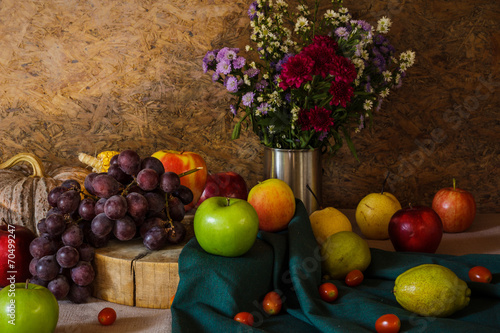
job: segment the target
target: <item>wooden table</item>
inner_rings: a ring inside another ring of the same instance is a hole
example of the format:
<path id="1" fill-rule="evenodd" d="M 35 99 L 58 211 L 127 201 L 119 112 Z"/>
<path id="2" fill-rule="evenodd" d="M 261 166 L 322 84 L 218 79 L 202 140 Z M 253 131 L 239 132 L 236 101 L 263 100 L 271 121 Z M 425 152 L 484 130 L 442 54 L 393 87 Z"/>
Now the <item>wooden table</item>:
<path id="1" fill-rule="evenodd" d="M 107 302 L 94 298 L 85 304 L 73 304 L 68 301 L 60 301 L 60 316 L 56 333 L 84 333 L 88 332 L 97 333 L 104 332 L 108 333 L 113 332 L 125 333 L 130 332 L 166 333 L 171 332 L 171 312 L 167 309 L 152 309 L 127 306 Z M 482 254 L 500 254 L 500 214 L 482 214 L 477 216 L 471 228 L 467 232 L 452 234 L 445 233 L 441 243 L 436 253 L 443 254 L 461 255 L 477 253 Z M 117 321 L 110 327 L 101 326 L 97 321 L 97 315 L 100 310 L 108 306 L 113 307 L 117 313 Z M 391 242 L 387 240 L 382 241 L 368 240 L 369 247 L 392 251 L 394 251 Z M 354 231 L 359 232 L 355 223 L 354 210 L 342 210 L 353 223 Z"/>

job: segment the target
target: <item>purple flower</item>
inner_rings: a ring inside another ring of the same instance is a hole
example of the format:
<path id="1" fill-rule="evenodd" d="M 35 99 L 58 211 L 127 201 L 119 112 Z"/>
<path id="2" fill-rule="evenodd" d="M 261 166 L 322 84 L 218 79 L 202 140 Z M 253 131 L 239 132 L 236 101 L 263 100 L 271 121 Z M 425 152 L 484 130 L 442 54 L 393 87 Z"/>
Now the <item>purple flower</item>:
<path id="1" fill-rule="evenodd" d="M 256 68 L 250 68 L 243 73 L 247 75 L 248 75 L 249 78 L 253 78 L 254 77 L 260 73 L 260 70 Z"/>
<path id="2" fill-rule="evenodd" d="M 367 22 L 363 20 L 358 20 L 357 22 L 361 27 L 364 31 L 370 31 L 371 29 L 371 25 Z"/>
<path id="3" fill-rule="evenodd" d="M 268 103 L 262 103 L 258 106 L 260 107 L 257 107 L 257 111 L 262 115 L 266 115 L 268 113 L 268 109 L 269 105 Z"/>
<path id="4" fill-rule="evenodd" d="M 256 84 L 256 90 L 258 91 L 262 91 L 268 86 L 268 82 L 266 80 L 262 80 Z"/>
<path id="5" fill-rule="evenodd" d="M 335 30 L 335 36 L 336 34 L 339 38 L 343 38 L 347 40 L 347 38 L 349 35 L 349 33 L 345 27 L 340 27 Z"/>
<path id="6" fill-rule="evenodd" d="M 293 53 L 287 53 L 283 58 L 279 60 L 275 67 L 277 72 L 281 72 L 283 64 L 285 64 L 288 60 L 288 59 L 294 55 Z"/>
<path id="7" fill-rule="evenodd" d="M 225 83 L 225 86 L 229 92 L 234 93 L 238 91 L 238 81 L 235 77 L 231 76 L 232 77 L 228 77 Z"/>
<path id="8" fill-rule="evenodd" d="M 328 135 L 328 131 L 325 131 L 321 132 L 321 133 L 318 138 L 319 141 L 323 141 L 327 136 Z"/>
<path id="9" fill-rule="evenodd" d="M 250 18 L 250 20 L 252 20 L 256 17 L 257 13 L 257 3 L 255 0 L 250 6 L 248 10 L 248 15 Z"/>
<path id="10" fill-rule="evenodd" d="M 212 81 L 215 82 L 219 80 L 220 76 L 218 72 L 214 72 L 212 76 Z"/>
<path id="11" fill-rule="evenodd" d="M 233 115 L 236 115 L 237 111 L 234 105 L 230 105 L 230 110 L 232 114 L 233 112 Z"/>
<path id="12" fill-rule="evenodd" d="M 249 92 L 244 95 L 243 94 L 242 101 L 243 105 L 250 107 L 252 105 L 255 94 L 253 92 Z"/>
<path id="13" fill-rule="evenodd" d="M 218 51 L 219 50 L 213 50 L 215 51 L 211 51 L 207 52 L 203 59 L 203 65 L 202 63 L 204 73 L 205 73 L 210 69 L 214 69 L 213 67 L 215 64 L 216 55 Z"/>
<path id="14" fill-rule="evenodd" d="M 242 69 L 246 62 L 246 60 L 245 58 L 240 56 L 241 57 L 234 58 L 232 62 L 233 66 L 235 69 Z"/>
<path id="15" fill-rule="evenodd" d="M 361 115 L 360 118 L 360 122 L 358 128 L 360 130 L 364 129 L 364 119 L 365 119 L 364 115 Z"/>
<path id="16" fill-rule="evenodd" d="M 216 72 L 220 74 L 223 74 L 228 75 L 231 71 L 231 65 L 229 61 L 225 60 L 224 60 L 220 62 L 219 62 L 216 67 Z"/>

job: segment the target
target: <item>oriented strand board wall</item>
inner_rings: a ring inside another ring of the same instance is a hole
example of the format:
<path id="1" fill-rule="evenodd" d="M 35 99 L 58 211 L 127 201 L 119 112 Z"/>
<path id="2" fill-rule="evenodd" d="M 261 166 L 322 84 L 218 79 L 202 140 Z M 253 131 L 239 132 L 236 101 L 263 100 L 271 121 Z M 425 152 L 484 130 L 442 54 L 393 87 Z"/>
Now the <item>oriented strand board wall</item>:
<path id="1" fill-rule="evenodd" d="M 204 156 L 211 172 L 233 170 L 243 175 L 251 186 L 262 180 L 261 149 L 253 133 L 245 133 L 239 141 L 229 141 L 233 118 L 227 113 L 230 97 L 201 71 L 201 59 L 208 50 L 222 46 L 243 47 L 248 43 L 248 20 L 246 13 L 250 0 L 137 0 L 124 2 L 111 0 L 65 0 L 25 1 L 1 0 L 0 6 L 0 162 L 21 151 L 30 151 L 45 159 L 68 165 L 78 165 L 77 152 L 93 153 L 108 149 L 136 149 L 143 156 L 164 148 L 196 151 Z M 386 174 L 390 172 L 389 187 L 405 206 L 409 202 L 429 205 L 436 190 L 451 183 L 451 177 L 457 178 L 459 186 L 473 191 L 481 212 L 500 212 L 499 134 L 500 44 L 500 5 L 496 0 L 454 1 L 441 0 L 425 1 L 421 0 L 359 1 L 345 0 L 345 4 L 357 16 L 372 22 L 385 15 L 394 19 L 390 39 L 399 51 L 410 48 L 417 52 L 417 61 L 400 91 L 393 92 L 381 112 L 375 115 L 374 126 L 353 138 L 359 152 L 360 163 L 345 149 L 324 158 L 324 206 L 354 207 L 364 195 L 378 190 Z"/>

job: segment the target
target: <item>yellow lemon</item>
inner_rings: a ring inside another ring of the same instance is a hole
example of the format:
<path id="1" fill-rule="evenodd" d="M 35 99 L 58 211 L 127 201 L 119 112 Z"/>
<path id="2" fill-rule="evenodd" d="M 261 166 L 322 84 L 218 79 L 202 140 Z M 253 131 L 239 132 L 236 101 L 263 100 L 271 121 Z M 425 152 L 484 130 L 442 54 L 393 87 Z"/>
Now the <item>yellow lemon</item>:
<path id="1" fill-rule="evenodd" d="M 327 275 L 332 279 L 344 279 L 349 272 L 356 269 L 364 272 L 371 262 L 371 254 L 370 249 L 366 241 L 353 231 L 340 231 L 328 237 L 326 241 L 321 245 L 322 267 L 323 273 Z"/>
<path id="2" fill-rule="evenodd" d="M 402 208 L 401 205 L 395 196 L 387 192 L 383 192 L 381 193 L 372 193 L 364 197 L 358 204 L 355 215 L 356 221 L 362 234 L 369 239 L 389 239 L 388 227 L 390 220 L 394 213 Z"/>
<path id="3" fill-rule="evenodd" d="M 314 211 L 309 217 L 313 233 L 318 243 L 318 244 L 322 244 L 329 236 L 337 232 L 342 231 L 352 231 L 352 226 L 350 221 L 343 213 L 336 209 L 332 207 L 328 207 L 323 209 Z"/>

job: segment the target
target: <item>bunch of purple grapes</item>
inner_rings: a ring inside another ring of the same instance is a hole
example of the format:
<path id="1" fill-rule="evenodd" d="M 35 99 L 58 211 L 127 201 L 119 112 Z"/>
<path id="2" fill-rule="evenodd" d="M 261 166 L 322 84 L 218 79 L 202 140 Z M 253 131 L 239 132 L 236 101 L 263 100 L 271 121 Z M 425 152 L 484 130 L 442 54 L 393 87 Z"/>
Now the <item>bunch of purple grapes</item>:
<path id="1" fill-rule="evenodd" d="M 81 186 L 76 180 L 67 180 L 49 192 L 48 201 L 51 206 L 45 217 L 38 222 L 37 226 L 40 236 L 34 239 L 30 244 L 30 252 L 33 257 L 29 267 L 30 272 L 33 276 L 29 282 L 47 287 L 58 300 L 66 298 L 75 303 L 84 303 L 91 294 L 91 284 L 96 276 L 92 265 L 95 249 L 86 241 L 78 211 L 81 204 Z"/>
<path id="2" fill-rule="evenodd" d="M 40 235 L 30 245 L 30 251 L 33 257 L 29 270 L 33 274 L 32 282 L 45 286 L 59 299 L 67 298 L 74 303 L 84 303 L 91 294 L 91 284 L 96 276 L 92 264 L 95 248 L 105 247 L 110 239 L 125 241 L 142 236 L 144 246 L 150 250 L 160 250 L 168 244 L 178 244 L 185 238 L 186 227 L 181 223 L 185 215 L 184 206 L 192 202 L 193 194 L 189 188 L 180 184 L 180 176 L 173 172 L 165 172 L 163 165 L 159 160 L 153 157 L 142 158 L 133 150 L 125 150 L 111 159 L 108 171 L 103 173 L 91 173 L 85 178 L 84 185 L 86 192 L 81 190 L 81 186 L 76 180 L 67 180 L 49 192 L 48 199 L 51 208 L 43 219 L 37 225 Z"/>

